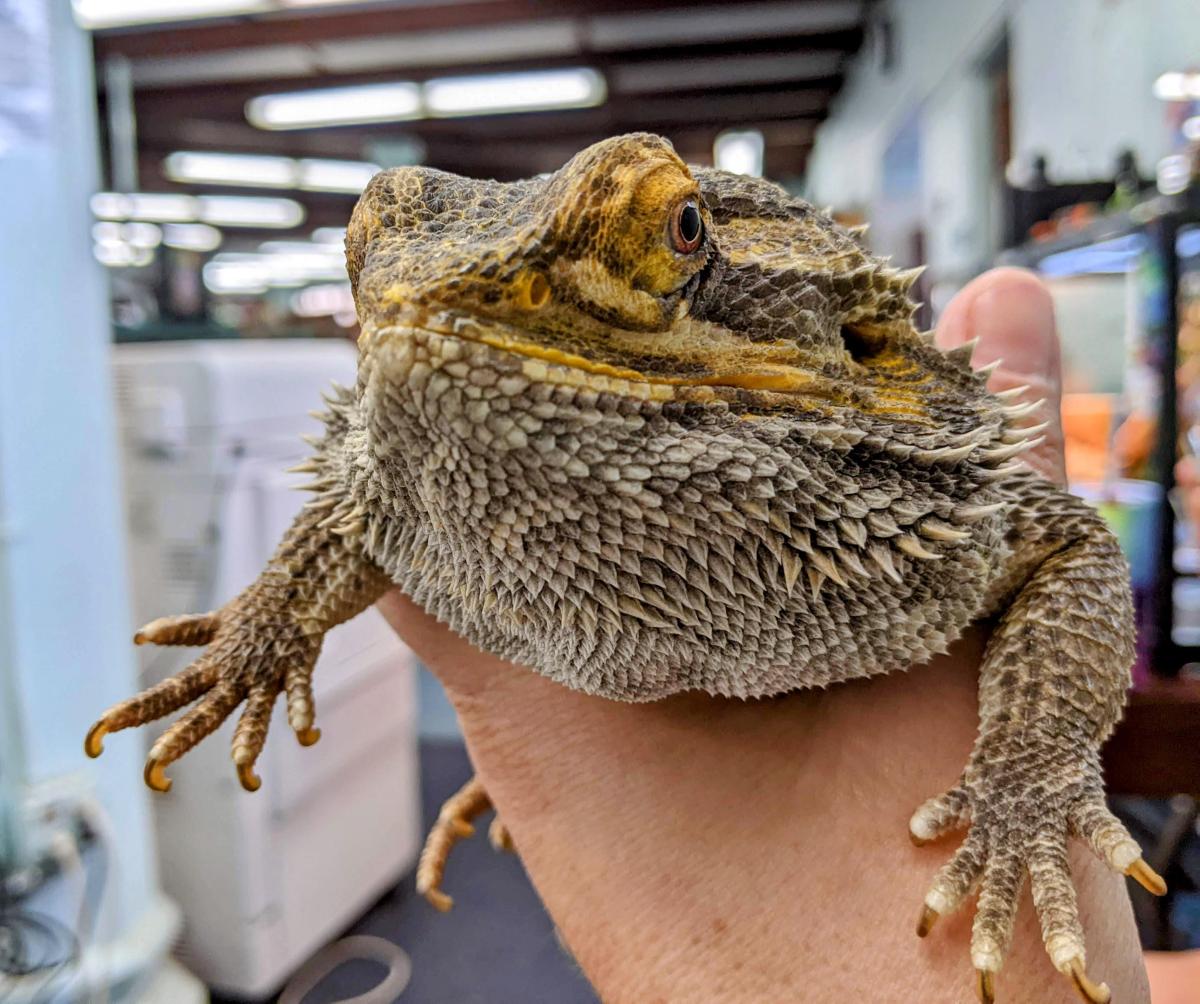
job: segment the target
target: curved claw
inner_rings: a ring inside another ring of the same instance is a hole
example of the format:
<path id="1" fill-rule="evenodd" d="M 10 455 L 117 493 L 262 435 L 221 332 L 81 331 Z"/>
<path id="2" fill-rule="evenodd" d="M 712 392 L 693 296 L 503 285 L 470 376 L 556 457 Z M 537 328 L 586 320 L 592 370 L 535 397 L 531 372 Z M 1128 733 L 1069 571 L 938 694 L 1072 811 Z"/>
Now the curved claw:
<path id="1" fill-rule="evenodd" d="M 1111 1000 L 1111 991 L 1106 984 L 1093 982 L 1088 976 L 1085 970 L 1083 961 L 1081 957 L 1074 957 L 1068 964 L 1067 974 L 1071 979 L 1076 990 L 1082 999 L 1093 1004 L 1108 1004 Z"/>
<path id="2" fill-rule="evenodd" d="M 165 765 L 152 757 L 147 760 L 144 771 L 144 780 L 147 786 L 160 793 L 165 793 L 169 791 L 172 783 L 170 779 L 165 776 Z"/>
<path id="3" fill-rule="evenodd" d="M 924 938 L 929 934 L 933 927 L 940 917 L 939 913 L 927 906 L 923 906 L 918 921 L 916 932 L 918 937 Z"/>
<path id="4" fill-rule="evenodd" d="M 982 1004 L 994 1004 L 995 1000 L 995 973 L 987 970 L 977 970 L 977 990 L 978 996 Z"/>
<path id="5" fill-rule="evenodd" d="M 418 883 L 417 891 L 421 895 L 437 910 L 444 913 L 449 911 L 453 906 L 453 898 L 439 889 L 431 887 L 427 888 L 422 888 L 420 883 Z"/>
<path id="6" fill-rule="evenodd" d="M 236 765 L 237 775 L 240 783 L 244 790 L 251 792 L 257 791 L 261 786 L 261 779 L 254 771 L 252 763 L 241 763 Z"/>
<path id="7" fill-rule="evenodd" d="M 297 739 L 301 746 L 308 747 L 313 745 L 321 738 L 321 730 L 317 728 L 309 728 L 298 730 L 295 733 Z"/>
<path id="8" fill-rule="evenodd" d="M 87 756 L 94 759 L 100 756 L 104 750 L 103 738 L 108 734 L 109 729 L 104 719 L 100 719 L 90 728 L 85 738 L 84 749 Z"/>
<path id="9" fill-rule="evenodd" d="M 497 851 L 513 852 L 515 846 L 510 832 L 500 816 L 496 816 L 490 824 L 488 834 L 491 845 Z"/>
<path id="10" fill-rule="evenodd" d="M 1135 880 L 1144 888 L 1155 896 L 1164 896 L 1167 891 L 1167 886 L 1163 878 L 1147 864 L 1143 858 L 1139 857 L 1125 869 L 1125 874 Z"/>

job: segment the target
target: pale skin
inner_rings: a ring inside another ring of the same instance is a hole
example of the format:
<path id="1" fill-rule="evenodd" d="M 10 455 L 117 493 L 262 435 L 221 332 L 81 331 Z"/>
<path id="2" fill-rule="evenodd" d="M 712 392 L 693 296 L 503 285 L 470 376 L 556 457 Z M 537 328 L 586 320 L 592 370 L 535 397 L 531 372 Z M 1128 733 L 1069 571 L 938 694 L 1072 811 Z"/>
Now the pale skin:
<path id="1" fill-rule="evenodd" d="M 908 819 L 917 806 L 955 781 L 972 748 L 978 722 L 976 683 L 983 638 L 977 631 L 936 662 L 912 672 L 754 703 L 685 695 L 650 704 L 620 704 L 570 691 L 526 669 L 478 651 L 393 590 L 378 603 L 390 623 L 441 680 L 457 711 L 475 768 L 515 841 L 524 865 L 575 958 L 606 1004 L 815 1002 L 853 1000 L 934 1002 L 971 1000 L 970 903 L 920 941 L 914 927 L 931 878 L 955 846 L 954 839 L 917 849 L 907 840 Z M 979 336 L 974 365 L 1004 359 L 989 381 L 993 391 L 1029 384 L 1028 399 L 1046 398 L 1047 440 L 1029 460 L 1042 474 L 1063 481 L 1062 436 L 1058 421 L 1059 361 L 1052 306 L 1046 289 L 1028 273 L 1004 268 L 976 279 L 948 306 L 937 336 L 944 349 Z M 1071 855 L 1092 975 L 1107 982 L 1118 1004 L 1146 1004 L 1149 991 L 1123 876 L 1114 874 L 1085 847 L 1075 844 Z M 1023 898 L 1008 959 L 996 982 L 997 1000 L 1052 1003 L 1077 1001 L 1070 984 L 1051 966 L 1027 892 Z M 456 889 L 452 857 L 445 887 Z"/>

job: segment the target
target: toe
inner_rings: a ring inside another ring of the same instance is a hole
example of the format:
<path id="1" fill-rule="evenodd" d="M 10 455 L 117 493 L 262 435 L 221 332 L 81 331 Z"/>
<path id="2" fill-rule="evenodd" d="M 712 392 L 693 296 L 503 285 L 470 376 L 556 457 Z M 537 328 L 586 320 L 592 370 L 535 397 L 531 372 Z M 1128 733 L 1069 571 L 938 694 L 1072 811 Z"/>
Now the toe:
<path id="1" fill-rule="evenodd" d="M 205 614 L 164 617 L 150 622 L 137 631 L 134 636 L 134 643 L 139 645 L 149 643 L 159 645 L 197 646 L 209 644 L 215 636 L 219 625 L 219 614 L 214 611 Z"/>
<path id="2" fill-rule="evenodd" d="M 187 713 L 158 738 L 151 748 L 147 761 L 145 777 L 148 785 L 158 791 L 167 791 L 170 782 L 163 775 L 163 769 L 182 756 L 219 727 L 242 699 L 240 689 L 227 681 L 216 685 L 197 706 Z"/>
<path id="3" fill-rule="evenodd" d="M 1095 794 L 1074 808 L 1070 815 L 1071 831 L 1088 842 L 1095 854 L 1107 863 L 1110 868 L 1131 877 L 1154 895 L 1164 895 L 1167 890 L 1164 880 L 1144 861 L 1140 847 L 1117 817 L 1109 810 L 1101 795 Z"/>
<path id="4" fill-rule="evenodd" d="M 217 681 L 219 671 L 214 662 L 205 655 L 184 670 L 164 680 L 133 697 L 112 707 L 92 726 L 85 740 L 85 750 L 90 757 L 97 757 L 103 750 L 103 739 L 108 733 L 142 725 L 171 713 L 192 702 L 211 689 Z"/>
<path id="5" fill-rule="evenodd" d="M 1063 972 L 1071 960 L 1082 956 L 1084 952 L 1084 935 L 1078 912 L 1075 890 L 1069 867 L 1065 838 L 1045 842 L 1029 860 L 1029 870 L 1032 898 L 1042 931 L 1044 944 L 1055 968 Z"/>
<path id="6" fill-rule="evenodd" d="M 973 890 L 978 883 L 984 867 L 985 855 L 984 841 L 978 831 L 972 831 L 950 860 L 937 873 L 925 898 L 922 912 L 918 924 L 918 936 L 925 937 L 939 918 L 953 912 Z"/>
<path id="7" fill-rule="evenodd" d="M 289 665 L 285 675 L 284 686 L 286 694 L 287 715 L 289 724 L 302 745 L 306 746 L 314 744 L 319 733 L 313 726 L 315 718 L 315 703 L 312 687 L 314 661 L 299 660 Z"/>
<path id="8" fill-rule="evenodd" d="M 957 787 L 929 800 L 919 807 L 910 819 L 909 830 L 913 843 L 919 846 L 928 843 L 965 826 L 969 820 L 968 795 L 962 787 Z"/>
<path id="9" fill-rule="evenodd" d="M 254 766 L 265 744 L 272 711 L 277 695 L 277 688 L 259 685 L 251 692 L 232 739 L 232 755 L 240 782 L 246 791 L 257 791 L 262 782 L 254 771 Z"/>
<path id="10" fill-rule="evenodd" d="M 978 971 L 998 973 L 1010 945 L 1017 906 L 1025 875 L 1025 866 L 1019 853 L 1001 851 L 990 856 L 984 870 L 972 932 L 971 953 L 974 966 Z"/>

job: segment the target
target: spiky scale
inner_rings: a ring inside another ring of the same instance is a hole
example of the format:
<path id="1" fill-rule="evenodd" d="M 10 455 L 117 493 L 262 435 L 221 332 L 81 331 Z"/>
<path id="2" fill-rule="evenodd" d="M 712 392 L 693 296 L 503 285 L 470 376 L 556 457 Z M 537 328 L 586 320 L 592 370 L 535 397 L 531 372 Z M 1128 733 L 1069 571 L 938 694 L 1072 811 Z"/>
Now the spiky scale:
<path id="1" fill-rule="evenodd" d="M 974 338 L 946 351 L 945 355 L 947 359 L 957 365 L 969 370 L 972 357 L 978 345 L 978 338 Z"/>
<path id="2" fill-rule="evenodd" d="M 914 536 L 907 534 L 897 538 L 894 544 L 910 556 L 923 560 L 940 560 L 943 555 L 930 551 Z"/>
<path id="3" fill-rule="evenodd" d="M 1001 413 L 1007 421 L 1013 421 L 1025 417 L 1038 411 L 1045 403 L 1045 399 L 1038 399 L 1038 400 L 1015 405 L 1008 406 L 1001 409 Z"/>

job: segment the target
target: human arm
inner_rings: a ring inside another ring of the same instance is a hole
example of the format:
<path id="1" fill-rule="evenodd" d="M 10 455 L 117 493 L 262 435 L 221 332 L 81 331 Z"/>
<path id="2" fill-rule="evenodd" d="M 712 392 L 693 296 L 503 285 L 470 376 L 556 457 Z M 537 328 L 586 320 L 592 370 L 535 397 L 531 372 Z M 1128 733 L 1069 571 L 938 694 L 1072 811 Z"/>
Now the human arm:
<path id="1" fill-rule="evenodd" d="M 929 880 L 947 855 L 944 845 L 914 849 L 903 836 L 911 811 L 929 795 L 953 782 L 972 747 L 977 727 L 976 676 L 983 639 L 972 634 L 945 656 L 914 672 L 761 702 L 735 702 L 688 695 L 646 705 L 617 704 L 579 694 L 469 647 L 395 592 L 380 603 L 390 621 L 442 680 L 456 708 L 479 776 L 512 833 L 528 872 L 580 964 L 605 1002 L 652 1001 L 760 1002 L 767 1000 L 913 999 L 958 1000 L 970 973 L 963 949 L 970 930 L 969 910 L 946 919 L 937 938 L 919 942 L 912 929 Z M 976 365 L 1007 357 L 992 379 L 995 389 L 1030 383 L 1032 399 L 1049 395 L 1057 419 L 1057 350 L 1048 295 L 1026 275 L 1001 270 L 974 282 L 950 306 L 938 339 L 944 346 L 981 336 Z M 1081 846 L 1071 856 L 1091 957 L 1121 1003 L 1149 999 L 1124 883 Z M 1074 998 L 1045 956 L 1031 905 L 1024 897 L 1002 986 L 1004 1000 L 1066 1001 Z M 1056 427 L 1036 461 L 1042 472 L 1061 480 L 1061 436 Z"/>

